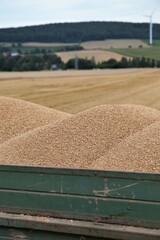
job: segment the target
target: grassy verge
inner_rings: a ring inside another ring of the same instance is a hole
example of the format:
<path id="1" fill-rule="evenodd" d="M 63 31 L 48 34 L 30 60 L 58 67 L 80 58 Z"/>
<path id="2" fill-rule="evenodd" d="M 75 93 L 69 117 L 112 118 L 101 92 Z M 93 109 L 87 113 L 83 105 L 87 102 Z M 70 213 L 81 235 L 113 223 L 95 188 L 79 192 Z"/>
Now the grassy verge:
<path id="1" fill-rule="evenodd" d="M 156 47 L 160 47 L 160 40 L 154 40 L 153 38 L 153 45 L 151 46 Z M 145 39 L 147 40 L 142 40 L 143 42 L 149 45 L 149 40 Z"/>
<path id="2" fill-rule="evenodd" d="M 142 57 L 158 60 L 160 60 L 160 47 L 153 47 L 149 48 L 128 48 L 114 49 L 110 49 L 110 51 L 121 54 L 122 55 L 130 57 L 136 57 L 140 58 Z"/>

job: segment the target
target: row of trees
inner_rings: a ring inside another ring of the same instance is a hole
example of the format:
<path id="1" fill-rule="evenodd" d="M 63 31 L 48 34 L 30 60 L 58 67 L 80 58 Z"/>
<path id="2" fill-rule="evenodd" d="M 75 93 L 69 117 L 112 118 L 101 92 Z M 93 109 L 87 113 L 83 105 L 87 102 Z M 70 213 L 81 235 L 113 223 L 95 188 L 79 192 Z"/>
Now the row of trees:
<path id="1" fill-rule="evenodd" d="M 89 22 L 69 23 L 59 23 L 42 25 L 34 26 L 22 27 L 16 28 L 0 29 L 0 42 L 17 42 L 21 43 L 26 42 L 80 42 L 92 40 L 116 39 L 148 39 L 149 32 L 149 28 L 148 23 L 139 23 L 117 22 L 106 22 L 93 21 Z M 160 24 L 154 24 L 154 39 L 160 39 Z"/>
<path id="2" fill-rule="evenodd" d="M 143 58 L 138 58 L 128 59 L 124 57 L 121 57 L 123 58 L 119 61 L 115 60 L 117 59 L 112 59 L 112 58 L 106 61 L 102 61 L 101 63 L 96 63 L 94 59 L 94 58 L 90 60 L 88 59 L 78 59 L 78 63 L 76 63 L 78 69 L 93 69 L 97 68 L 101 69 L 112 68 L 116 69 L 117 68 L 147 68 L 160 67 L 160 61 L 155 61 L 157 60 L 141 57 Z M 66 64 L 66 68 L 69 69 L 74 69 L 75 67 L 75 59 L 70 59 Z"/>
<path id="3" fill-rule="evenodd" d="M 74 68 L 81 69 L 93 69 L 100 68 L 98 69 L 115 68 L 133 68 L 156 67 L 160 67 L 160 61 L 153 60 L 144 58 L 138 58 L 128 59 L 124 57 L 119 61 L 112 59 L 98 63 L 95 62 L 94 58 L 90 60 L 91 59 L 71 59 L 66 63 L 64 63 L 61 59 L 61 58 L 54 54 L 50 55 L 43 54 L 39 55 L 35 55 L 15 56 L 16 57 L 8 56 L 6 57 L 2 55 L 0 55 L 0 71 L 37 71 L 41 70 L 60 69 L 76 69 Z"/>
<path id="4" fill-rule="evenodd" d="M 8 56 L 6 57 L 2 55 L 0 55 L 0 71 L 32 71 L 47 70 L 51 69 L 52 65 L 55 64 L 56 64 L 57 68 L 62 68 L 64 67 L 64 63 L 62 62 L 61 58 L 56 55 L 35 55 L 19 56 L 11 57 L 13 56 Z"/>

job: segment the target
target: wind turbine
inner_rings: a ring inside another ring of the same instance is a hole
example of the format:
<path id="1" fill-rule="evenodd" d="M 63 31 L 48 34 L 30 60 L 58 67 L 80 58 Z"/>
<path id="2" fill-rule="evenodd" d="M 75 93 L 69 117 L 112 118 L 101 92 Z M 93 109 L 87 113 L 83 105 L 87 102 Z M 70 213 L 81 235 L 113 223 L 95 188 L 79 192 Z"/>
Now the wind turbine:
<path id="1" fill-rule="evenodd" d="M 150 19 L 149 24 L 149 44 L 152 45 L 153 43 L 153 29 L 152 18 L 154 13 L 156 9 L 151 13 L 153 14 L 149 15 L 143 15 L 146 17 Z"/>

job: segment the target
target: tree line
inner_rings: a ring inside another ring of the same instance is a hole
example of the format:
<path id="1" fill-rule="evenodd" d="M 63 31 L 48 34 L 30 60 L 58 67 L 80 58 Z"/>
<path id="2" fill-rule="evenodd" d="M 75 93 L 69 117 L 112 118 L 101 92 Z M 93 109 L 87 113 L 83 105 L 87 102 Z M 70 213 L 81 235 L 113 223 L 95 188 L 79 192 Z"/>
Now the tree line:
<path id="1" fill-rule="evenodd" d="M 122 57 L 121 60 L 118 61 L 118 60 L 112 58 L 106 61 L 103 61 L 99 63 L 96 63 L 94 59 L 78 59 L 78 63 L 76 63 L 77 66 L 78 64 L 78 69 L 97 69 L 95 68 L 101 69 L 105 69 L 109 68 L 113 69 L 124 68 L 149 68 L 160 67 L 160 60 L 158 61 L 157 61 L 154 59 L 145 58 L 145 57 L 140 58 L 136 58 L 128 59 L 124 57 Z M 66 69 L 73 69 L 75 68 L 75 59 L 71 59 L 65 64 Z"/>
<path id="2" fill-rule="evenodd" d="M 44 24 L 46 25 L 28 26 L 24 27 L 12 28 L 0 29 L 0 42 L 21 42 L 19 43 L 28 42 L 62 42 L 66 43 L 71 42 L 80 42 L 93 40 L 116 39 L 148 39 L 149 31 L 149 23 L 139 23 L 117 22 L 108 22 L 92 21 L 90 22 L 66 23 Z M 160 39 L 160 24 L 154 24 L 154 29 L 153 34 L 154 39 Z"/>
<path id="3" fill-rule="evenodd" d="M 43 54 L 41 55 L 28 55 L 20 56 L 22 55 L 15 56 L 7 55 L 9 56 L 0 55 L 0 71 L 35 71 L 46 70 L 50 70 L 53 64 L 56 64 L 57 68 L 62 68 L 64 67 L 64 63 L 62 62 L 61 58 L 54 54 L 50 55 Z"/>
<path id="4" fill-rule="evenodd" d="M 149 68 L 160 67 L 160 60 L 158 61 L 152 59 L 141 57 L 143 58 L 138 58 L 128 59 L 124 57 L 119 61 L 115 59 L 111 59 L 97 63 L 96 63 L 94 58 L 90 59 L 84 58 L 86 59 L 79 58 L 71 59 L 66 63 L 63 62 L 61 58 L 54 54 L 46 55 L 48 54 L 34 55 L 27 55 L 21 56 L 23 55 L 14 56 L 14 57 L 10 55 L 6 56 L 2 54 L 0 54 L 0 71 L 38 71 L 42 70 L 61 69 L 65 69 L 63 70 L 70 69 L 105 69 L 112 68 L 110 69 L 125 68 Z"/>

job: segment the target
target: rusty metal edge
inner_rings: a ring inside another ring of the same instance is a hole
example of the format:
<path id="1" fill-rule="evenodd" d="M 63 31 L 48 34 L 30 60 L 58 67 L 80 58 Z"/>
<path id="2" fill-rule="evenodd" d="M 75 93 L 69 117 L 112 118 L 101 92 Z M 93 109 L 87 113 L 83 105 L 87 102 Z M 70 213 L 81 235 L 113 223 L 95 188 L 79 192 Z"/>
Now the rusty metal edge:
<path id="1" fill-rule="evenodd" d="M 82 221 L 69 220 L 63 219 L 34 216 L 20 214 L 16 214 L 0 213 L 0 226 L 7 227 L 13 227 L 17 229 L 21 229 L 22 228 L 36 230 L 47 231 L 59 233 L 73 234 L 96 237 L 105 238 L 117 239 L 122 240 L 127 240 L 132 238 L 135 239 L 143 239 L 150 240 L 148 239 L 156 240 L 160 239 L 160 229 L 154 229 L 135 227 L 122 225 L 97 223 Z"/>

